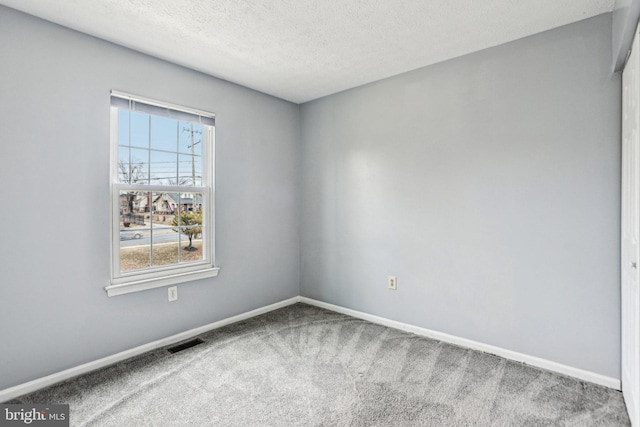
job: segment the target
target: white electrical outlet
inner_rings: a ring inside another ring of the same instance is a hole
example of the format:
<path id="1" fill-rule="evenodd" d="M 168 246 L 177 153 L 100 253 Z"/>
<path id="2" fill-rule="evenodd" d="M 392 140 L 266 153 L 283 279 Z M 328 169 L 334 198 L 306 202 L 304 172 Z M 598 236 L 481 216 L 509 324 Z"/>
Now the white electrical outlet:
<path id="1" fill-rule="evenodd" d="M 177 288 L 178 287 L 174 286 L 168 288 L 168 301 L 170 302 L 174 301 L 178 299 Z"/>
<path id="2" fill-rule="evenodd" d="M 395 276 L 388 276 L 388 288 L 392 290 L 396 290 L 397 288 L 397 277 Z"/>

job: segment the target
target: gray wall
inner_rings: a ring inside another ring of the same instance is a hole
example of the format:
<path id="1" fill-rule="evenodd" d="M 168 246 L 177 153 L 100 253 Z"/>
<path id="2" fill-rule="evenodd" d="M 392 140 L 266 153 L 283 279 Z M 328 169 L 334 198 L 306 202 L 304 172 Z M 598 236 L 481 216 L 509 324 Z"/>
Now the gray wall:
<path id="1" fill-rule="evenodd" d="M 612 39 L 613 69 L 618 70 L 622 70 L 626 60 L 627 54 L 630 50 L 640 14 L 640 0 L 616 0 L 615 8 L 612 17 Z"/>
<path id="2" fill-rule="evenodd" d="M 302 106 L 302 295 L 351 308 L 619 378 L 620 335 L 619 278 L 620 75 L 611 75 L 611 13 L 311 102 Z M 387 275 L 398 275 L 398 291 L 387 290 Z"/>
<path id="3" fill-rule="evenodd" d="M 42 21 L 0 6 L 0 199 L 4 210 L 0 243 L 0 348 L 0 389 L 24 382 L 299 294 L 299 107 Z M 103 288 L 109 281 L 109 90 L 114 89 L 216 112 L 217 187 L 216 200 L 217 262 L 222 267 L 219 277 L 179 285 L 179 300 L 168 304 L 166 288 L 108 298 Z"/>

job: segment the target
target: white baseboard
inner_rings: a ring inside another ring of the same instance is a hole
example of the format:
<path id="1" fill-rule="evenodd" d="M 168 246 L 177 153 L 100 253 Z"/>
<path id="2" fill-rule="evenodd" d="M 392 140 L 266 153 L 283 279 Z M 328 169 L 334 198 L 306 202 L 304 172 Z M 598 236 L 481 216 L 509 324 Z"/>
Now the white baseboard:
<path id="1" fill-rule="evenodd" d="M 72 378 L 153 350 L 185 340 L 209 331 L 237 322 L 244 320 L 299 302 L 301 297 L 294 297 L 289 299 L 234 316 L 155 341 L 109 356 L 62 371 L 9 388 L 0 391 L 0 403 L 8 401 L 17 397 L 40 389 Z"/>
<path id="2" fill-rule="evenodd" d="M 196 328 L 94 361 L 9 388 L 0 391 L 0 403 L 43 388 L 156 349 L 179 342 L 212 330 L 300 302 L 326 309 L 378 324 L 464 347 L 474 349 L 562 374 L 618 390 L 622 389 L 620 380 L 599 374 L 513 351 L 463 338 L 392 320 L 305 297 L 298 296 Z"/>
<path id="3" fill-rule="evenodd" d="M 305 297 L 299 297 L 300 302 L 326 309 L 378 324 L 449 343 L 499 356 L 508 359 L 534 366 L 597 384 L 617 390 L 621 390 L 621 383 L 619 379 L 576 368 L 533 356 L 459 337 L 400 322 L 331 304 Z"/>

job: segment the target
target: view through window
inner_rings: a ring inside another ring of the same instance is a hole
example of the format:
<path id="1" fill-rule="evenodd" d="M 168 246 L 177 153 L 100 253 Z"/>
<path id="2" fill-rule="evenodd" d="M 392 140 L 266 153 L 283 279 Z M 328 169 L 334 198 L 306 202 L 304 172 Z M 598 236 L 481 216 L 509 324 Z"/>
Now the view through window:
<path id="1" fill-rule="evenodd" d="M 113 226 L 113 265 L 112 284 L 154 279 L 212 268 L 211 198 L 213 165 L 213 117 L 159 103 L 147 103 L 131 97 L 112 96 L 112 160 Z"/>

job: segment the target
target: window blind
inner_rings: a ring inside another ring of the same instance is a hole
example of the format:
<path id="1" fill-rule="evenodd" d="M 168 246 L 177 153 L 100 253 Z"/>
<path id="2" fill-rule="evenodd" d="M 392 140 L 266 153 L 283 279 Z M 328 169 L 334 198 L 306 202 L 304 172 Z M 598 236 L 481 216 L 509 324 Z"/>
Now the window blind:
<path id="1" fill-rule="evenodd" d="M 134 96 L 112 91 L 111 96 L 111 106 L 121 109 L 156 115 L 177 120 L 199 123 L 206 125 L 215 126 L 215 118 L 213 114 L 208 113 L 201 111 L 183 108 Z"/>

